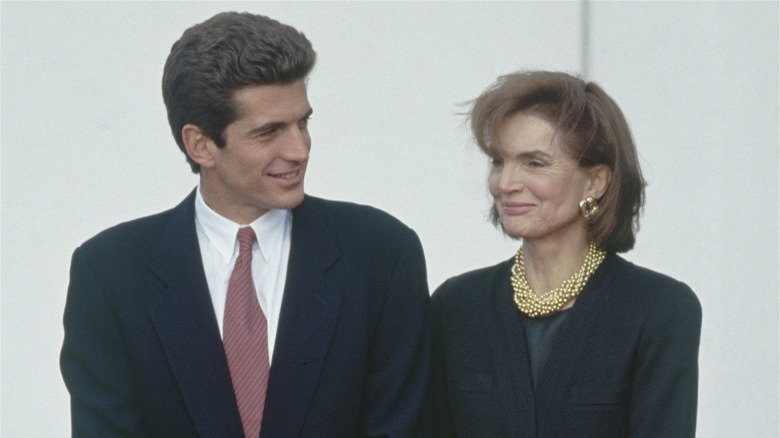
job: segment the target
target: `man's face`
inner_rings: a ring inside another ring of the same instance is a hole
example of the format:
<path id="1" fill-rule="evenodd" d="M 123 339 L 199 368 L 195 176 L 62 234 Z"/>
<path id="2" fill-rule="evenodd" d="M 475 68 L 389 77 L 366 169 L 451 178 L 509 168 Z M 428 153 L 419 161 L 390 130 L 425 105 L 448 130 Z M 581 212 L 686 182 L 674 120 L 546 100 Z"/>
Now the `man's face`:
<path id="1" fill-rule="evenodd" d="M 240 224 L 247 224 L 271 209 L 292 209 L 302 202 L 304 194 L 304 180 L 311 144 L 307 123 L 312 112 L 303 79 L 290 84 L 254 85 L 239 89 L 234 93 L 233 100 L 238 110 L 238 118 L 225 128 L 225 148 L 219 148 L 209 139 L 212 160 L 201 168 L 203 197 L 207 204 L 218 213 Z"/>

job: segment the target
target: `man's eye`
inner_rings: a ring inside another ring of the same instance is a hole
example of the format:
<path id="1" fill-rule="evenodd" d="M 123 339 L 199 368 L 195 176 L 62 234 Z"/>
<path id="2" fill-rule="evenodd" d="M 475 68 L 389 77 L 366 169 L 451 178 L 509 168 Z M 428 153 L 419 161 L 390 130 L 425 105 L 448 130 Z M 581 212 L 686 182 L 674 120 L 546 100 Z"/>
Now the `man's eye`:
<path id="1" fill-rule="evenodd" d="M 259 131 L 256 135 L 256 137 L 262 139 L 267 138 L 273 135 L 277 130 L 276 128 L 270 128 L 265 130 Z"/>
<path id="2" fill-rule="evenodd" d="M 503 163 L 503 161 L 499 159 L 491 159 L 490 162 L 490 166 L 493 167 L 498 167 L 502 165 Z"/>

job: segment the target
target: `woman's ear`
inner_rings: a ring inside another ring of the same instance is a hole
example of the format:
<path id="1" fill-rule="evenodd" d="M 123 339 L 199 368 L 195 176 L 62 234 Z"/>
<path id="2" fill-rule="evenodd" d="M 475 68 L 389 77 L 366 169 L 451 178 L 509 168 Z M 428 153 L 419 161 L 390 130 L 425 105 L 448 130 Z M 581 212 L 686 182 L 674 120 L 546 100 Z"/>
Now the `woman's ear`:
<path id="1" fill-rule="evenodd" d="M 605 194 L 611 179 L 611 171 L 607 165 L 599 164 L 588 169 L 589 178 L 587 190 L 587 195 L 599 200 L 604 194 Z"/>
<path id="2" fill-rule="evenodd" d="M 202 168 L 209 168 L 213 166 L 214 160 L 214 151 L 216 147 L 211 139 L 197 126 L 193 124 L 187 124 L 182 127 L 182 139 L 185 150 L 190 159 L 196 163 Z"/>

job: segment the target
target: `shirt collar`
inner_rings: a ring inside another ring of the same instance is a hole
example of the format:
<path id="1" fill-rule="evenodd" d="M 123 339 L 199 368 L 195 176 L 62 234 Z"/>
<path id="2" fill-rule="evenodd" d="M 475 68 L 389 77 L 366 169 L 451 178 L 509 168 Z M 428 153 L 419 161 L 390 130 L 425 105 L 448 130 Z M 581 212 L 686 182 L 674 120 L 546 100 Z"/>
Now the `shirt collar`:
<path id="1" fill-rule="evenodd" d="M 234 222 L 222 216 L 209 207 L 205 202 L 198 187 L 196 191 L 195 210 L 196 219 L 200 224 L 206 236 L 223 259 L 227 263 L 237 254 L 239 247 L 236 237 L 239 229 L 244 226 Z M 257 244 L 264 259 L 267 263 L 273 254 L 281 254 L 286 221 L 290 218 L 290 210 L 278 209 L 271 209 L 247 226 L 252 227 L 257 237 Z"/>

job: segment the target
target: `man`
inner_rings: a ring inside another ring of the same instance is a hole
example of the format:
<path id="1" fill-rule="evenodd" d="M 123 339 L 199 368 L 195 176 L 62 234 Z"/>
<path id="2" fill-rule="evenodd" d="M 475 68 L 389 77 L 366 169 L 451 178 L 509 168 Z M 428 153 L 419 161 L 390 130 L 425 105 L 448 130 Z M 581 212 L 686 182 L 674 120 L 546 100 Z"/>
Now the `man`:
<path id="1" fill-rule="evenodd" d="M 86 242 L 74 252 L 64 321 L 65 333 L 60 366 L 71 397 L 73 436 L 235 437 L 244 436 L 288 437 L 415 436 L 426 434 L 422 412 L 429 373 L 428 289 L 422 249 L 416 234 L 391 216 L 369 207 L 323 200 L 304 195 L 303 183 L 311 144 L 307 126 L 311 112 L 305 81 L 315 62 L 315 52 L 303 34 L 268 17 L 225 12 L 187 30 L 173 46 L 163 72 L 163 93 L 173 134 L 194 172 L 200 174 L 199 187 L 172 210 L 112 227 Z"/>

